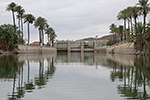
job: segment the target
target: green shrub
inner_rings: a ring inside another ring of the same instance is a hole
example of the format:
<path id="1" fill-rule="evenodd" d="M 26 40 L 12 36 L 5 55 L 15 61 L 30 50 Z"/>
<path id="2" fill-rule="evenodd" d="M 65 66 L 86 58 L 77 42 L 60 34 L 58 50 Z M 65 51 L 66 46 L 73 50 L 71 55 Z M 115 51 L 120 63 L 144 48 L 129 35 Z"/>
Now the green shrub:
<path id="1" fill-rule="evenodd" d="M 0 28 L 0 49 L 5 50 L 12 50 L 16 47 L 15 46 L 18 42 L 18 37 L 14 32 L 13 26 L 9 24 L 8 25 L 4 24 L 6 25 L 1 25 Z"/>

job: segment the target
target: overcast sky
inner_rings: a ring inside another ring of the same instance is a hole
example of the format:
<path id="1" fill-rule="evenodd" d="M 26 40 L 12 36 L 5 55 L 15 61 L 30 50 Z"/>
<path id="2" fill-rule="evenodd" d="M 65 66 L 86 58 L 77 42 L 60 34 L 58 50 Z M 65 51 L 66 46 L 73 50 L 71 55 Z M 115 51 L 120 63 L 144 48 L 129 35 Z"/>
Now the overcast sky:
<path id="1" fill-rule="evenodd" d="M 17 4 L 22 6 L 25 10 L 26 14 L 30 13 L 34 15 L 36 18 L 40 16 L 45 18 L 48 22 L 51 27 L 55 29 L 57 35 L 57 39 L 60 40 L 74 40 L 81 39 L 87 37 L 95 37 L 97 34 L 99 38 L 100 37 L 109 34 L 109 25 L 113 23 L 118 24 L 116 25 L 123 24 L 123 21 L 117 21 L 116 17 L 119 11 L 124 9 L 129 6 L 134 6 L 137 2 L 138 4 L 138 0 L 14 0 L 13 2 L 17 3 Z M 12 16 L 11 12 L 7 12 L 6 9 L 7 5 L 13 1 L 9 0 L 0 0 L 0 24 L 9 23 L 13 24 L 12 20 Z M 31 27 L 30 31 L 31 35 L 31 42 L 37 40 L 38 40 L 38 29 L 35 29 L 32 24 Z M 24 29 L 25 37 L 27 37 L 27 29 L 26 25 L 24 25 Z"/>

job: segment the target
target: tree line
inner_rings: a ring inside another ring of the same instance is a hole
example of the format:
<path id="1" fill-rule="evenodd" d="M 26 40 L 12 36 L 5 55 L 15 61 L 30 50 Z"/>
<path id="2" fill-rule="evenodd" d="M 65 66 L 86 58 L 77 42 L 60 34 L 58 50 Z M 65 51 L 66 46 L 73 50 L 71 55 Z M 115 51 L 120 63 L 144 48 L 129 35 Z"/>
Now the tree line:
<path id="1" fill-rule="evenodd" d="M 5 42 L 5 38 L 1 38 L 4 37 L 5 33 L 7 33 L 6 29 L 6 26 L 8 30 L 8 32 L 9 30 L 11 35 L 15 34 L 16 37 L 16 34 L 18 38 L 11 37 L 13 38 L 11 39 L 15 39 L 15 41 L 18 41 L 14 43 L 19 44 L 17 43 L 21 44 L 24 44 L 25 42 L 25 40 L 23 38 L 24 34 L 23 29 L 24 31 L 23 26 L 24 25 L 22 24 L 27 23 L 28 41 L 27 45 L 28 44 L 29 46 L 30 42 L 30 24 L 34 24 L 35 28 L 38 28 L 39 34 L 39 38 L 40 44 L 38 45 L 43 46 L 44 42 L 44 33 L 47 34 L 48 40 L 48 41 L 47 45 L 50 46 L 54 46 L 54 41 L 57 36 L 54 29 L 48 25 L 47 20 L 45 18 L 41 17 L 36 18 L 31 14 L 25 14 L 25 10 L 22 6 L 15 4 L 17 3 L 11 2 L 11 3 L 7 5 L 6 10 L 7 11 L 11 11 L 12 13 L 13 25 L 8 24 L 7 26 L 5 23 L 5 25 L 1 25 L 0 28 L 0 36 L 1 34 L 0 42 L 1 44 L 0 47 L 2 49 L 9 49 L 7 48 L 3 48 L 3 46 L 1 46 L 2 45 L 6 44 L 4 43 L 7 42 L 8 45 L 10 41 L 6 41 Z M 15 22 L 16 18 L 17 18 L 18 22 L 18 27 Z M 16 17 L 15 18 L 15 13 L 17 13 Z M 9 28 L 11 27 L 11 30 L 8 29 Z M 3 27 L 4 26 L 5 26 L 5 28 Z M 12 28 L 13 26 L 13 30 Z M 3 34 L 2 32 L 3 30 Z"/>
<path id="2" fill-rule="evenodd" d="M 130 43 L 134 43 L 135 45 L 135 49 L 138 50 L 143 51 L 143 48 L 149 48 L 150 44 L 150 21 L 147 23 L 146 19 L 150 11 L 150 5 L 149 0 L 139 0 L 138 3 L 137 2 L 135 6 L 130 6 L 120 11 L 119 12 L 117 16 L 117 20 L 123 20 L 124 25 L 119 25 L 118 27 L 113 23 L 109 26 L 110 32 L 111 33 L 113 33 L 113 40 L 111 44 L 115 44 L 119 41 L 125 41 Z M 143 17 L 143 21 L 141 23 L 137 18 L 141 16 Z M 117 42 L 117 36 L 121 37 L 120 38 Z"/>

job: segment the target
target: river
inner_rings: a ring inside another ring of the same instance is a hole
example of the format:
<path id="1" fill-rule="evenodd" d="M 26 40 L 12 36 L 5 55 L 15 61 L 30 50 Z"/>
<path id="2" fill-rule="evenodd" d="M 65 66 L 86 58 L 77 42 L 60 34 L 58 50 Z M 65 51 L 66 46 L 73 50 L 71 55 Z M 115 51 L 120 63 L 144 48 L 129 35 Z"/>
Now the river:
<path id="1" fill-rule="evenodd" d="M 33 54 L 27 55 L 23 54 L 15 55 L 0 55 L 0 100 L 122 100 L 126 99 L 135 100 L 150 100 L 150 57 L 139 56 L 127 55 L 116 55 L 106 54 L 82 53 L 58 53 L 56 54 Z"/>

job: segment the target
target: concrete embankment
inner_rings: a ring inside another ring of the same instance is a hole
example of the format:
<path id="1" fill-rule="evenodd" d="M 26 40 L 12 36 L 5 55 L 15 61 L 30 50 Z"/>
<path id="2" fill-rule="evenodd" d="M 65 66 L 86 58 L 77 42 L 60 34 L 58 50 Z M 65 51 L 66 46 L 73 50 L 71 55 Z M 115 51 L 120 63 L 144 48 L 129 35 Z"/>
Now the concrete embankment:
<path id="1" fill-rule="evenodd" d="M 123 44 L 112 46 L 108 48 L 106 48 L 106 52 L 109 53 L 113 52 L 112 51 L 112 49 L 114 53 L 117 54 L 134 54 L 135 52 L 134 48 L 134 44 L 133 43 L 131 44 L 125 43 Z"/>
<path id="2" fill-rule="evenodd" d="M 97 52 L 98 53 L 112 53 L 112 49 L 115 54 L 135 54 L 136 53 L 134 49 L 134 44 L 132 43 L 133 44 L 123 43 L 125 44 L 121 44 L 108 47 L 98 47 L 95 49 Z"/>
<path id="3" fill-rule="evenodd" d="M 134 44 L 132 43 L 133 44 L 123 43 L 125 44 L 121 44 L 108 47 L 100 47 L 96 48 L 96 51 L 99 53 L 112 53 L 112 51 L 116 54 L 135 54 L 139 52 L 135 52 L 134 48 Z"/>
<path id="4" fill-rule="evenodd" d="M 36 60 L 35 61 L 42 59 L 51 58 L 56 58 L 56 54 L 58 53 L 52 53 L 46 54 L 48 53 L 44 54 L 38 54 L 40 53 L 36 54 L 18 54 L 17 57 L 18 57 L 18 61 L 32 60 Z"/>
<path id="5" fill-rule="evenodd" d="M 30 53 L 28 54 L 41 53 L 56 53 L 57 52 L 56 48 L 47 47 L 33 46 L 22 45 L 18 45 L 18 48 L 17 53 L 22 54 L 26 54 Z"/>

